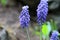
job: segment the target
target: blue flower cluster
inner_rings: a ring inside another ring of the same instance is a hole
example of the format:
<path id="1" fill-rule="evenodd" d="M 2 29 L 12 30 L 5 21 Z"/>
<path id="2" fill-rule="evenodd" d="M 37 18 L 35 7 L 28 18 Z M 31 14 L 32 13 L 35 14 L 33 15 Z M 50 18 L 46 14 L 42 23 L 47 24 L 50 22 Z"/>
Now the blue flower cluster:
<path id="1" fill-rule="evenodd" d="M 53 31 L 52 36 L 51 34 L 50 40 L 58 40 L 59 38 L 58 39 L 59 32 L 57 31 Z"/>
<path id="2" fill-rule="evenodd" d="M 48 13 L 48 5 L 47 0 L 41 0 L 37 8 L 37 21 L 39 25 L 41 25 L 46 21 L 46 17 Z"/>
<path id="3" fill-rule="evenodd" d="M 28 27 L 30 19 L 29 11 L 28 8 L 30 7 L 26 6 L 24 6 L 23 5 L 22 10 L 19 17 L 20 21 L 20 24 L 22 28 Z"/>

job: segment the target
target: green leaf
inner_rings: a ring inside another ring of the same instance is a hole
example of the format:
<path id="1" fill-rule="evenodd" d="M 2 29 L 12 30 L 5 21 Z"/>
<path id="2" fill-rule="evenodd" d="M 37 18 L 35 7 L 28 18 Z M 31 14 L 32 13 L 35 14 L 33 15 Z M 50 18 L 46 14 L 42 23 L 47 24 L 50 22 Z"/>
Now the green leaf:
<path id="1" fill-rule="evenodd" d="M 55 21 L 51 20 L 50 19 L 52 30 L 57 30 L 57 27 Z"/>
<path id="2" fill-rule="evenodd" d="M 7 4 L 7 0 L 1 0 L 1 4 L 4 6 Z"/>
<path id="3" fill-rule="evenodd" d="M 51 31 L 51 27 L 50 22 L 47 22 L 43 24 L 42 27 L 42 33 L 45 35 L 49 35 L 50 31 Z"/>
<path id="4" fill-rule="evenodd" d="M 43 25 L 42 26 L 42 32 L 45 36 L 48 32 L 47 25 L 45 24 Z"/>

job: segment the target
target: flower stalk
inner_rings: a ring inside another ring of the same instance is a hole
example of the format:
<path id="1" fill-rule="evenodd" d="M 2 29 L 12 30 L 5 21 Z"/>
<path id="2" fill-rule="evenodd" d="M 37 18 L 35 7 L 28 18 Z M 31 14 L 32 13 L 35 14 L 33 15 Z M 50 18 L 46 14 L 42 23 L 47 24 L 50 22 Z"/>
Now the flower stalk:
<path id="1" fill-rule="evenodd" d="M 29 28 L 26 28 L 27 36 L 28 39 L 26 40 L 30 40 L 29 32 Z"/>

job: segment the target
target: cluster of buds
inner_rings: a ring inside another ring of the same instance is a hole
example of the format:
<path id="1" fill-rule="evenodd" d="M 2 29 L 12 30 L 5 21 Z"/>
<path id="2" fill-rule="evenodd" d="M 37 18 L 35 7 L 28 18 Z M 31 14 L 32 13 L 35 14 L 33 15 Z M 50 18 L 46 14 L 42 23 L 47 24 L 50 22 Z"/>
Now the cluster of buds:
<path id="1" fill-rule="evenodd" d="M 59 34 L 59 32 L 57 31 L 53 31 L 51 36 L 50 39 L 51 40 L 59 40 L 58 36 Z"/>
<path id="2" fill-rule="evenodd" d="M 19 17 L 20 21 L 20 24 L 22 28 L 27 27 L 28 27 L 30 21 L 30 17 L 28 8 L 30 8 L 28 6 L 24 6 L 23 5 L 22 10 Z"/>
<path id="3" fill-rule="evenodd" d="M 46 21 L 46 17 L 48 13 L 48 5 L 47 0 L 41 0 L 37 8 L 37 21 L 39 25 L 41 25 Z"/>

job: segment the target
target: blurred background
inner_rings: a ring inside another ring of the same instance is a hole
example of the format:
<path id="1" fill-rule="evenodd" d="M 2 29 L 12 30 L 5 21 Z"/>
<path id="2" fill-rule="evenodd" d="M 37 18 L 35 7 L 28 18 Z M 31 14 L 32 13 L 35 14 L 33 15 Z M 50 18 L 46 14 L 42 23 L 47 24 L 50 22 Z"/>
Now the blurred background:
<path id="1" fill-rule="evenodd" d="M 38 29 L 39 27 L 36 27 L 37 26 L 37 23 L 36 23 L 36 10 L 38 5 L 39 4 L 40 0 L 0 0 L 0 28 L 1 30 L 0 30 L 0 35 L 3 35 L 2 37 L 2 39 L 0 38 L 1 40 L 27 40 L 26 31 L 24 31 L 25 29 L 22 29 L 20 28 L 19 19 L 18 18 L 20 13 L 22 9 L 22 6 L 27 5 L 29 6 L 29 10 L 30 10 L 31 21 L 30 21 L 30 28 L 29 28 L 29 32 L 30 34 L 29 34 L 31 38 L 31 40 L 39 40 L 39 33 L 38 32 L 40 30 Z M 60 0 L 48 0 L 48 6 L 50 7 L 48 9 L 50 9 L 48 11 L 47 21 L 50 21 L 50 19 L 54 20 L 57 26 L 57 30 L 60 32 Z M 4 32 L 1 31 L 4 30 Z M 36 33 L 35 31 L 37 31 Z M 1 34 L 1 33 L 3 33 Z M 36 30 L 35 29 L 36 29 Z M 4 34 L 4 35 L 3 34 Z"/>

